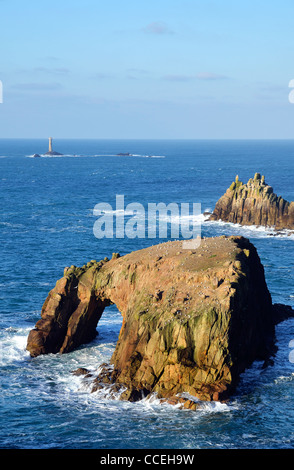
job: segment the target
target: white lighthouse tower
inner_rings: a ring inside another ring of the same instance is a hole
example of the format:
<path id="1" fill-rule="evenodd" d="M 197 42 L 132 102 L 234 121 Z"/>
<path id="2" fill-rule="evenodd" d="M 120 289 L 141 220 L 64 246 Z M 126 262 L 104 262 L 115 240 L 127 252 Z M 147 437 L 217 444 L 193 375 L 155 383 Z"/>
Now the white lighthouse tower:
<path id="1" fill-rule="evenodd" d="M 49 137 L 49 148 L 48 152 L 45 153 L 45 155 L 49 155 L 53 156 L 62 155 L 61 153 L 54 151 L 53 152 L 52 144 L 53 138 L 51 137 Z"/>

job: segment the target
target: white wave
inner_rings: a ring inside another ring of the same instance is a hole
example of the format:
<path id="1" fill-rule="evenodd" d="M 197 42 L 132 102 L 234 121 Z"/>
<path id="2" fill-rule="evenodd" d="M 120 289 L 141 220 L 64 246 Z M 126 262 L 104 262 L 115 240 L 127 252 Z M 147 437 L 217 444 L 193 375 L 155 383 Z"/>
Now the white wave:
<path id="1" fill-rule="evenodd" d="M 224 403 L 225 402 L 215 401 L 203 401 L 194 396 L 189 393 L 185 392 L 182 393 L 178 395 L 182 397 L 197 403 L 197 410 L 199 411 L 214 412 L 229 412 L 234 409 L 238 408 L 237 404 L 232 402 Z"/>
<path id="2" fill-rule="evenodd" d="M 0 361 L 2 366 L 5 366 L 14 362 L 23 360 L 29 357 L 29 353 L 26 350 L 27 337 L 30 330 L 30 328 L 5 328 L 1 336 L 0 345 Z"/>
<path id="3" fill-rule="evenodd" d="M 83 157 L 88 155 L 73 154 L 70 154 L 54 155 L 38 154 L 41 158 L 53 158 L 70 157 Z M 27 155 L 24 157 L 29 158 L 34 158 L 38 159 L 38 157 L 36 157 L 33 155 Z"/>
<path id="4" fill-rule="evenodd" d="M 182 397 L 197 403 L 197 407 L 195 411 L 193 411 L 195 417 L 199 417 L 199 413 L 204 414 L 209 413 L 217 413 L 230 412 L 234 410 L 239 409 L 240 405 L 235 402 L 230 402 L 226 403 L 215 401 L 203 401 L 192 395 L 186 392 L 181 393 L 176 396 Z M 145 408 L 149 411 L 158 411 L 162 409 L 169 409 L 169 411 L 174 411 L 183 409 L 183 403 L 172 404 L 165 400 L 160 399 L 157 393 L 151 393 L 149 396 L 136 403 L 137 405 Z"/>
<path id="5" fill-rule="evenodd" d="M 163 214 L 159 214 L 158 219 L 164 221 L 168 221 L 171 223 L 179 223 L 190 221 L 190 222 L 199 223 L 205 222 L 207 220 L 207 216 L 203 214 L 196 214 L 198 215 L 190 214 L 185 215 L 179 214 L 180 215 L 167 214 L 161 215 Z"/>
<path id="6" fill-rule="evenodd" d="M 246 236 L 253 238 L 267 238 L 271 237 L 288 239 L 290 240 L 294 240 L 294 231 L 286 229 L 285 230 L 277 231 L 274 227 L 270 227 L 253 225 L 246 225 L 236 224 L 219 220 L 217 221 L 213 221 L 209 220 L 209 216 L 208 215 L 205 221 L 206 225 L 210 225 L 211 227 L 215 226 L 221 228 L 229 228 L 232 234 L 243 234 Z"/>
<path id="7" fill-rule="evenodd" d="M 288 376 L 282 376 L 276 377 L 278 378 L 274 380 L 275 385 L 276 384 L 278 384 L 286 382 L 292 382 L 294 379 L 294 372 L 292 373 Z"/>
<path id="8" fill-rule="evenodd" d="M 128 155 L 110 154 L 67 154 L 55 155 L 37 154 L 42 158 L 62 158 L 66 157 L 69 158 L 74 157 L 72 158 L 89 157 L 126 157 L 131 158 L 129 157 L 149 158 L 162 159 L 166 157 L 163 155 L 154 155 L 132 154 Z M 38 158 L 39 157 L 35 157 L 35 153 L 31 155 L 25 155 L 26 158 Z M 0 156 L 0 158 L 7 158 L 7 156 Z"/>
<path id="9" fill-rule="evenodd" d="M 117 209 L 111 210 L 103 209 L 103 214 L 120 215 L 129 215 L 133 216 L 134 215 L 134 211 L 132 210 L 121 209 Z M 95 213 L 95 209 L 94 207 L 93 214 L 93 215 L 97 215 Z M 139 213 L 138 215 L 140 215 Z"/>
<path id="10" fill-rule="evenodd" d="M 180 215 L 175 215 L 167 213 L 163 213 L 157 212 L 155 221 L 166 221 L 172 223 L 181 223 L 182 221 L 201 222 L 206 221 L 208 216 L 203 214 L 194 215 L 192 214 L 186 215 L 178 214 Z M 136 217 L 142 217 L 142 219 L 148 218 L 148 209 L 141 210 L 143 212 L 133 210 L 129 210 L 127 208 L 123 209 L 115 209 L 111 210 L 103 209 L 103 214 L 120 215 L 125 215 L 132 216 L 136 215 Z M 95 215 L 95 207 L 92 214 Z M 88 210 L 92 212 L 92 208 Z"/>
<path id="11" fill-rule="evenodd" d="M 183 407 L 181 403 L 173 404 L 172 404 L 167 401 L 161 399 L 156 392 L 154 392 L 149 395 L 138 402 L 136 402 L 137 406 L 141 406 L 144 409 L 149 410 L 156 411 L 167 408 L 171 410 L 177 410 Z"/>
<path id="12" fill-rule="evenodd" d="M 54 155 L 49 155 L 41 154 L 40 156 L 43 158 L 56 158 L 71 157 L 69 158 L 74 157 L 74 158 L 77 157 L 83 157 L 87 155 L 74 154 L 70 154 Z"/>
<path id="13" fill-rule="evenodd" d="M 231 412 L 231 411 L 239 408 L 239 406 L 235 403 L 227 403 L 216 401 L 212 401 L 210 402 L 201 402 L 198 406 L 197 410 L 212 413 L 216 413 Z"/>
<path id="14" fill-rule="evenodd" d="M 12 228 L 24 228 L 26 227 L 22 224 L 15 224 L 7 222 L 0 222 L 0 226 L 1 225 Z"/>

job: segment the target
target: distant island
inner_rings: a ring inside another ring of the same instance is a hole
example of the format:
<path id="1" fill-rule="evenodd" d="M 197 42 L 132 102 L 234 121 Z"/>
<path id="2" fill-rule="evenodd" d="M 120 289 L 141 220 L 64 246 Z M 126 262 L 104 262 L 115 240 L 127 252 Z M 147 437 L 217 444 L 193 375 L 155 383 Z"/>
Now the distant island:
<path id="1" fill-rule="evenodd" d="M 277 230 L 281 230 L 285 229 L 294 230 L 294 202 L 289 202 L 274 193 L 272 187 L 265 182 L 265 177 L 260 175 L 260 173 L 256 173 L 254 178 L 250 178 L 248 182 L 244 184 L 240 181 L 238 176 L 225 193 L 217 202 L 213 213 L 210 215 L 209 220 L 219 220 L 244 225 L 252 225 L 273 227 Z"/>

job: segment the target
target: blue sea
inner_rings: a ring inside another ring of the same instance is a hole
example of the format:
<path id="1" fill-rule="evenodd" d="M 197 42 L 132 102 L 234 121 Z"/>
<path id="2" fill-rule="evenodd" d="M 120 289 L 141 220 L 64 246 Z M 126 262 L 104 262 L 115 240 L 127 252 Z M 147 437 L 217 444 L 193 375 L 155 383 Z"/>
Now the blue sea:
<path id="1" fill-rule="evenodd" d="M 258 361 L 243 374 L 235 394 L 225 403 L 203 401 L 198 411 L 182 410 L 169 404 L 161 404 L 157 398 L 130 403 L 111 398 L 100 391 L 90 394 L 90 387 L 70 372 L 79 367 L 85 367 L 93 371 L 98 370 L 101 363 L 108 362 L 114 350 L 122 321 L 121 316 L 115 306 L 107 307 L 97 327 L 99 335 L 94 341 L 68 354 L 46 355 L 31 359 L 25 348 L 28 334 L 40 317 L 41 308 L 49 292 L 62 275 L 65 266 L 82 265 L 93 259 L 99 260 L 118 252 L 122 255 L 166 240 L 145 238 L 99 239 L 93 235 L 93 227 L 97 218 L 92 211 L 99 202 L 109 203 L 115 209 L 116 194 L 125 196 L 125 204 L 136 202 L 146 207 L 151 202 L 201 203 L 201 212 L 212 211 L 216 202 L 238 174 L 241 181 L 245 182 L 257 172 L 261 173 L 277 194 L 290 201 L 294 199 L 294 141 L 92 140 L 53 140 L 53 146 L 64 156 L 32 158 L 35 153 L 44 154 L 48 149 L 48 139 L 10 140 L 0 139 L 0 230 L 1 244 L 0 273 L 0 311 L 1 421 L 0 449 L 285 449 L 294 447 L 294 364 L 290 360 L 290 342 L 294 337 L 294 318 L 279 324 L 276 329 L 278 351 L 271 366 L 264 368 Z M 238 234 L 249 238 L 256 247 L 265 269 L 266 279 L 273 301 L 294 306 L 294 236 L 285 231 L 276 236 L 274 230 L 257 227 L 245 227 L 219 222 L 208 222 L 204 215 L 199 218 L 203 237 Z"/>

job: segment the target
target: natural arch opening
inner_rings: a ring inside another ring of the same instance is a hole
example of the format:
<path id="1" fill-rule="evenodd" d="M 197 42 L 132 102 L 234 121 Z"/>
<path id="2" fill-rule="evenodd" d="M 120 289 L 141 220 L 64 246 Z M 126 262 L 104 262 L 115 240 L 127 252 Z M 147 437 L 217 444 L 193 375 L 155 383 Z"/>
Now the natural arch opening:
<path id="1" fill-rule="evenodd" d="M 111 303 L 107 306 L 106 306 L 100 318 L 96 327 L 97 335 L 97 343 L 101 352 L 101 356 L 103 357 L 103 362 L 109 362 L 115 350 L 121 329 L 123 320 L 122 314 L 114 303 Z"/>

